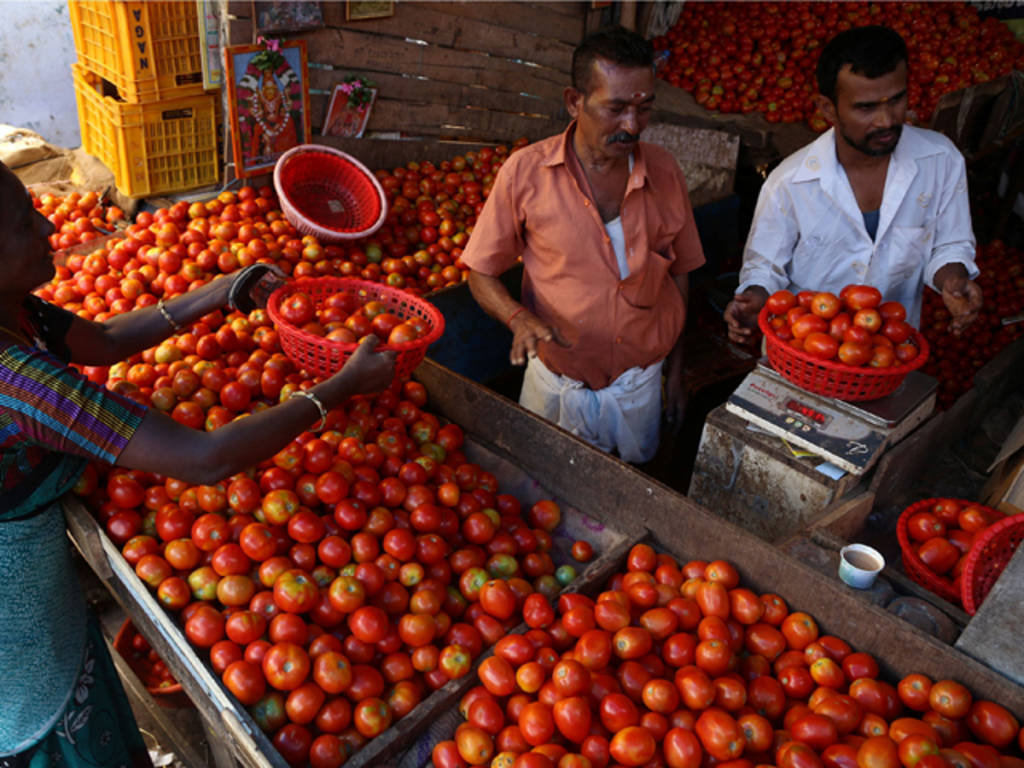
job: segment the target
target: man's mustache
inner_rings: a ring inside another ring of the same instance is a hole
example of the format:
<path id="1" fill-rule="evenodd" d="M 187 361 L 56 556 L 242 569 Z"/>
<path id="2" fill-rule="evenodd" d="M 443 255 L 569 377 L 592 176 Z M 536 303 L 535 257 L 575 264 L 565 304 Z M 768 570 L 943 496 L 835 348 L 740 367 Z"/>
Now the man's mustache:
<path id="1" fill-rule="evenodd" d="M 631 134 L 627 132 L 621 132 L 611 136 L 608 141 L 608 144 L 617 143 L 629 143 L 638 142 L 640 138 L 640 134 Z"/>

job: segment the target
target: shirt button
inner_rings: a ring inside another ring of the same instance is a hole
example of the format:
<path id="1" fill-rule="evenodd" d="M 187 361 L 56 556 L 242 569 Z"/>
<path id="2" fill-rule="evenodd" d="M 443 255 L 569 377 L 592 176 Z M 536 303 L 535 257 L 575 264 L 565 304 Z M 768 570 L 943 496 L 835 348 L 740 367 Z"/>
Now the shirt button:
<path id="1" fill-rule="evenodd" d="M 585 206 L 589 207 L 590 203 L 590 201 L 585 199 L 584 204 Z"/>
<path id="2" fill-rule="evenodd" d="M 618 337 L 614 340 L 616 344 L 620 344 L 622 340 L 622 337 Z"/>
<path id="3" fill-rule="evenodd" d="M 854 262 L 852 265 L 853 269 L 857 274 L 862 275 L 866 274 L 867 268 L 863 263 L 859 262 Z"/>
<path id="4" fill-rule="evenodd" d="M 624 290 L 624 286 L 621 284 L 620 284 L 617 286 L 617 290 L 620 291 Z"/>
<path id="5" fill-rule="evenodd" d="M 604 239 L 605 243 L 610 243 L 610 238 L 609 236 L 605 236 Z"/>

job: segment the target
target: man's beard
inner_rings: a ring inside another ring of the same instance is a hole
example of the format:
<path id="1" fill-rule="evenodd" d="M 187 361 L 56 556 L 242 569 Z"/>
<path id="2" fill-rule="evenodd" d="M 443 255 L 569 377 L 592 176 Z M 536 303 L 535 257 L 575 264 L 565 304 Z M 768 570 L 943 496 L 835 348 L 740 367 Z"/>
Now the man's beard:
<path id="1" fill-rule="evenodd" d="M 847 144 L 851 146 L 869 157 L 884 157 L 892 153 L 898 145 L 902 132 L 902 125 L 897 124 L 888 129 L 869 132 L 861 142 L 855 141 L 850 137 L 840 125 L 840 132 Z M 870 144 L 871 140 L 876 137 L 893 131 L 896 135 L 896 139 L 890 147 L 878 149 L 872 148 Z"/>

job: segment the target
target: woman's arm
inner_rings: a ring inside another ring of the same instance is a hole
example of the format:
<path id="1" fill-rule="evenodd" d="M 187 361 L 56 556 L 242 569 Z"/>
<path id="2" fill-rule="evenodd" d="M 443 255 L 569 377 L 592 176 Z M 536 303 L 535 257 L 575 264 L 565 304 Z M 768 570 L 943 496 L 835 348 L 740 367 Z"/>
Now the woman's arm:
<path id="1" fill-rule="evenodd" d="M 71 361 L 83 365 L 102 366 L 113 365 L 161 342 L 179 331 L 160 312 L 157 305 L 115 316 L 102 323 L 87 320 L 76 315 L 66 336 L 66 342 L 71 351 Z M 229 291 L 235 277 L 218 277 L 198 290 L 187 292 L 164 303 L 164 309 L 182 329 L 206 315 L 227 305 Z"/>
<path id="2" fill-rule="evenodd" d="M 297 397 L 256 414 L 239 419 L 209 433 L 188 428 L 154 409 L 150 409 L 117 461 L 120 466 L 154 472 L 195 484 L 214 484 L 274 455 L 301 433 L 319 421 L 320 415 L 314 403 L 305 398 Z M 339 406 L 352 396 L 380 392 L 394 379 L 395 352 L 374 353 L 378 339 L 371 335 L 362 343 L 340 372 L 311 390 L 328 410 Z"/>

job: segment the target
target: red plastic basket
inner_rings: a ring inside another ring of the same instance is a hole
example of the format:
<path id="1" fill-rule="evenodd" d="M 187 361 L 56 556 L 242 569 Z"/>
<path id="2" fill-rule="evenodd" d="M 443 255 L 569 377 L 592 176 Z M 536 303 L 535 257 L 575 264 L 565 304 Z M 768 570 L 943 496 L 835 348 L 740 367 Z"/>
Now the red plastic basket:
<path id="1" fill-rule="evenodd" d="M 924 365 L 929 355 L 929 347 L 924 337 L 917 330 L 913 330 L 913 338 L 919 350 L 918 356 L 909 363 L 884 369 L 850 366 L 837 362 L 821 360 L 790 346 L 776 335 L 769 324 L 769 315 L 767 308 L 763 308 L 758 318 L 759 326 L 765 337 L 768 357 L 773 369 L 790 382 L 807 391 L 845 401 L 861 401 L 878 399 L 893 394 L 909 373 Z"/>
<path id="2" fill-rule="evenodd" d="M 140 678 L 143 672 L 143 666 L 136 656 L 136 652 L 132 645 L 133 638 L 139 634 L 130 619 L 126 619 L 114 639 L 113 646 Z M 179 683 L 175 683 L 166 687 L 146 686 L 147 691 L 152 695 L 160 706 L 170 709 L 181 709 L 192 708 L 194 705 Z"/>
<path id="3" fill-rule="evenodd" d="M 901 549 L 903 565 L 907 574 L 912 580 L 955 605 L 960 605 L 962 595 L 952 586 L 952 581 L 936 574 L 930 570 L 911 547 L 911 541 L 908 531 L 908 520 L 918 512 L 929 511 L 942 499 L 932 498 L 917 502 L 904 510 L 897 523 L 897 536 Z M 1004 514 L 994 509 L 967 500 L 953 499 L 963 506 L 977 506 L 996 518 L 1003 518 Z"/>
<path id="4" fill-rule="evenodd" d="M 429 302 L 402 291 L 380 284 L 356 279 L 324 277 L 294 281 L 280 288 L 272 294 L 267 306 L 268 312 L 279 332 L 282 349 L 291 360 L 306 370 L 321 376 L 328 376 L 338 371 L 358 347 L 358 343 L 344 343 L 331 341 L 306 332 L 286 322 L 280 314 L 280 305 L 291 294 L 301 291 L 308 294 L 317 308 L 330 296 L 337 293 L 355 294 L 362 304 L 374 300 L 382 302 L 388 311 L 404 319 L 415 316 L 425 319 L 431 330 L 423 337 L 415 341 L 399 344 L 380 344 L 378 351 L 397 351 L 396 377 L 408 376 L 424 358 L 428 347 L 442 336 L 445 325 L 443 315 Z"/>
<path id="5" fill-rule="evenodd" d="M 355 158 L 330 147 L 315 145 L 301 145 L 284 153 L 275 166 L 274 183 L 283 212 L 289 222 L 305 235 L 313 235 L 323 242 L 336 243 L 369 236 L 382 225 L 387 214 L 387 199 L 382 186 L 373 174 Z"/>
<path id="6" fill-rule="evenodd" d="M 1019 545 L 1024 539 L 1024 515 L 1012 515 L 990 526 L 972 546 L 961 580 L 961 595 L 964 607 L 967 613 L 974 615 L 1000 576 Z"/>

